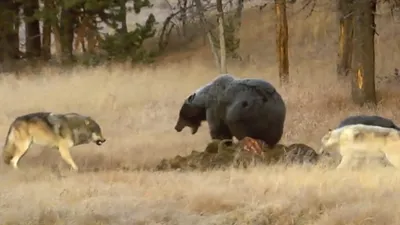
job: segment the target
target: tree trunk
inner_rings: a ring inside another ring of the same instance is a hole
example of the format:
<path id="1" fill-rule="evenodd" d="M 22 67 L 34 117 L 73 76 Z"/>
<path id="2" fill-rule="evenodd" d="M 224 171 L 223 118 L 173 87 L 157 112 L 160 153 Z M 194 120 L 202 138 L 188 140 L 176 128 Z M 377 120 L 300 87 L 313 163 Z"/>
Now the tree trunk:
<path id="1" fill-rule="evenodd" d="M 240 28 L 241 27 L 242 13 L 244 5 L 244 0 L 238 0 L 237 3 L 238 5 L 236 9 L 235 16 L 235 29 L 238 31 Z"/>
<path id="2" fill-rule="evenodd" d="M 62 52 L 61 35 L 60 28 L 57 24 L 53 24 L 52 27 L 52 32 L 54 37 L 54 41 L 57 59 L 60 60 L 62 56 Z"/>
<path id="3" fill-rule="evenodd" d="M 121 9 L 119 13 L 119 18 L 121 25 L 121 27 L 120 32 L 125 34 L 128 33 L 126 17 L 127 14 L 126 3 L 128 1 L 124 0 L 120 0 L 120 9 Z"/>
<path id="4" fill-rule="evenodd" d="M 222 4 L 222 0 L 217 0 L 218 21 L 219 29 L 219 35 L 220 55 L 220 73 L 223 74 L 227 73 L 226 56 L 226 47 L 225 43 L 224 26 L 224 14 Z"/>
<path id="5" fill-rule="evenodd" d="M 46 20 L 43 24 L 42 42 L 42 52 L 41 54 L 43 59 L 45 60 L 49 60 L 51 57 L 51 24 L 47 21 Z"/>
<path id="6" fill-rule="evenodd" d="M 276 42 L 277 52 L 279 67 L 279 73 L 280 81 L 281 85 L 289 82 L 289 71 L 288 48 L 288 28 L 286 10 L 286 0 L 275 0 L 275 10 L 277 18 L 276 31 Z"/>
<path id="7" fill-rule="evenodd" d="M 223 17 L 219 17 L 218 19 L 219 27 L 219 34 L 220 52 L 220 73 L 224 74 L 227 73 L 226 53 L 226 49 L 224 31 L 224 26 Z"/>
<path id="8" fill-rule="evenodd" d="M 15 2 L 12 5 L 12 10 L 14 13 L 13 20 L 12 18 L 13 24 L 13 29 L 11 33 L 8 38 L 9 38 L 9 43 L 11 43 L 11 54 L 14 59 L 20 59 L 21 57 L 21 53 L 19 48 L 20 46 L 20 38 L 19 34 L 20 22 L 20 13 L 21 3 Z"/>
<path id="9" fill-rule="evenodd" d="M 58 17 L 53 17 L 51 21 L 50 19 L 49 21 L 51 25 L 50 29 L 51 29 L 50 33 L 49 46 L 49 50 L 51 53 L 51 33 L 53 34 L 55 50 L 55 54 L 57 61 L 61 61 L 62 54 L 61 43 L 60 24 Z M 45 0 L 45 4 L 48 6 L 46 8 L 48 13 L 52 13 L 56 15 L 60 14 L 60 7 L 56 7 L 56 5 L 55 0 Z"/>
<path id="10" fill-rule="evenodd" d="M 64 8 L 64 6 L 61 12 L 60 27 L 60 32 L 62 59 L 63 62 L 69 62 L 73 61 L 73 44 L 74 34 L 75 16 L 72 8 Z"/>
<path id="11" fill-rule="evenodd" d="M 26 56 L 30 58 L 35 57 L 40 57 L 41 51 L 41 35 L 40 30 L 39 21 L 36 17 L 35 19 L 34 16 L 35 12 L 39 10 L 39 5 L 38 0 L 26 0 L 23 5 L 24 19 L 25 24 L 26 50 Z"/>
<path id="12" fill-rule="evenodd" d="M 76 35 L 74 39 L 73 49 L 78 50 L 80 45 L 81 47 L 82 52 L 86 52 L 85 41 L 85 37 L 88 29 L 87 28 L 87 14 L 84 14 L 80 19 L 74 31 L 75 36 Z"/>
<path id="13" fill-rule="evenodd" d="M 209 42 L 214 58 L 215 63 L 217 68 L 219 69 L 220 67 L 220 60 L 216 49 L 212 39 L 211 33 L 211 29 L 204 15 L 204 11 L 203 6 L 201 2 L 201 0 L 194 0 L 196 6 L 200 19 L 202 26 L 207 35 L 207 38 Z"/>
<path id="14" fill-rule="evenodd" d="M 352 12 L 352 8 L 353 0 L 338 0 L 337 6 L 338 10 L 337 15 L 338 13 L 339 27 L 339 43 L 337 67 L 337 73 L 338 77 L 343 77 L 347 76 L 351 66 L 352 49 L 353 23 L 352 21 L 353 17 Z"/>
<path id="15" fill-rule="evenodd" d="M 87 42 L 87 48 L 89 53 L 95 53 L 96 43 L 97 45 L 97 39 L 96 39 L 98 34 L 96 28 L 95 29 L 96 25 L 95 17 L 91 15 L 89 15 L 87 16 L 88 20 L 88 25 L 87 38 L 86 36 Z"/>
<path id="16" fill-rule="evenodd" d="M 4 0 L 0 2 L 0 72 L 6 72 L 15 71 L 15 69 L 19 69 L 15 65 L 16 60 L 20 59 L 21 55 L 19 49 L 19 33 L 18 33 L 20 21 L 19 20 L 19 15 L 20 3 L 17 3 L 11 0 Z"/>
<path id="17" fill-rule="evenodd" d="M 180 14 L 179 19 L 181 20 L 182 26 L 182 35 L 185 39 L 187 36 L 187 0 L 178 0 L 178 5 L 180 9 Z"/>
<path id="18" fill-rule="evenodd" d="M 362 105 L 365 103 L 371 103 L 376 104 L 375 83 L 374 77 L 375 75 L 375 53 L 374 49 L 375 25 L 376 0 L 356 0 L 354 3 L 354 11 L 353 26 L 354 32 L 353 37 L 352 70 L 352 95 L 353 101 L 357 104 Z"/>
<path id="19" fill-rule="evenodd" d="M 42 43 L 42 54 L 41 52 L 42 59 L 47 60 L 49 60 L 51 57 L 51 20 L 50 20 L 47 18 L 46 17 L 43 21 Z M 51 8 L 50 3 L 51 0 L 44 0 L 44 9 L 46 12 L 50 12 Z"/>

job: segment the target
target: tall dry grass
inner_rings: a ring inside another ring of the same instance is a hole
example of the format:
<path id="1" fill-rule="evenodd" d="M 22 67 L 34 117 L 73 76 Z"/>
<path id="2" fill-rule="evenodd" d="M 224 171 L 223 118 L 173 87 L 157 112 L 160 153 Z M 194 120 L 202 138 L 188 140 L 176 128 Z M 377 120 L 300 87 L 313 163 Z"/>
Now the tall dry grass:
<path id="1" fill-rule="evenodd" d="M 207 125 L 203 126 L 196 135 L 190 135 L 188 129 L 179 134 L 173 129 L 181 103 L 191 92 L 217 75 L 208 48 L 195 43 L 191 50 L 171 53 L 154 66 L 132 68 L 122 65 L 90 69 L 78 68 L 68 71 L 55 68 L 46 68 L 37 73 L 26 73 L 19 79 L 9 76 L 2 76 L 0 84 L 0 106 L 0 133 L 5 137 L 9 125 L 16 116 L 36 111 L 77 112 L 92 116 L 102 125 L 107 141 L 103 146 L 87 145 L 72 148 L 72 155 L 83 172 L 78 174 L 71 172 L 56 150 L 34 147 L 20 162 L 20 170 L 16 171 L 0 163 L 0 224 L 86 224 L 269 224 L 305 224 L 309 225 L 370 224 L 399 224 L 400 174 L 391 167 L 374 167 L 351 171 L 319 167 L 288 167 L 276 166 L 252 168 L 248 170 L 237 170 L 181 173 L 171 172 L 128 171 L 122 170 L 152 166 L 164 157 L 188 154 L 192 149 L 201 150 L 209 140 Z M 266 79 L 276 86 L 287 104 L 287 118 L 282 143 L 289 144 L 297 141 L 317 148 L 321 136 L 347 116 L 361 113 L 382 115 L 400 122 L 399 85 L 391 75 L 399 60 L 400 43 L 397 38 L 400 26 L 384 15 L 378 17 L 377 56 L 377 76 L 382 77 L 388 75 L 392 82 L 378 82 L 377 89 L 380 102 L 376 110 L 361 109 L 351 103 L 348 82 L 335 80 L 336 36 L 335 16 L 324 8 L 305 19 L 304 13 L 290 16 L 290 72 L 292 83 L 284 87 L 278 86 L 275 52 L 273 14 L 266 12 L 249 11 L 244 15 L 241 56 L 245 59 L 241 62 L 231 61 L 228 68 L 230 72 L 240 77 L 256 77 Z M 296 10 L 297 5 L 290 7 L 289 12 Z"/>

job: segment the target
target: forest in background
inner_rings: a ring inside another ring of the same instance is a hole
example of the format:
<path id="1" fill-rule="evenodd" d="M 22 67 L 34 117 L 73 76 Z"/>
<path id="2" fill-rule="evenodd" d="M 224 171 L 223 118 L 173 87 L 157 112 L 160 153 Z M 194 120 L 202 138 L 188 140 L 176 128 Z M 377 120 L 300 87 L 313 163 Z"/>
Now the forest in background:
<path id="1" fill-rule="evenodd" d="M 142 62 L 153 62 L 156 56 L 164 55 L 173 31 L 179 36 L 182 44 L 189 42 L 199 36 L 203 36 L 207 39 L 216 66 L 220 73 L 227 73 L 227 58 L 241 60 L 241 56 L 236 52 L 240 47 L 240 39 L 238 33 L 242 24 L 242 15 L 245 4 L 244 0 L 229 1 L 180 0 L 173 2 L 166 0 L 163 5 L 170 8 L 170 14 L 160 21 L 156 20 L 154 13 L 149 13 L 143 23 L 135 23 L 132 29 L 127 20 L 129 14 L 139 14 L 143 8 L 152 8 L 153 4 L 148 0 L 40 0 L 7 0 L 1 2 L 0 43 L 0 61 L 4 73 L 22 65 L 15 62 L 42 63 L 55 62 L 65 65 L 80 63 L 92 66 L 110 62 L 129 61 L 133 63 Z M 331 3 L 333 11 L 336 15 L 338 24 L 337 73 L 339 78 L 351 77 L 353 101 L 359 105 L 376 104 L 375 83 L 375 40 L 376 30 L 375 17 L 378 4 L 388 4 L 392 15 L 398 11 L 399 0 L 338 0 Z M 274 4 L 275 14 L 276 55 L 281 84 L 289 82 L 289 59 L 288 52 L 289 34 L 286 8 L 297 0 L 275 0 L 255 3 L 260 10 L 270 4 Z M 301 0 L 302 10 L 308 8 L 310 15 L 319 4 L 330 4 L 325 1 L 311 0 Z M 147 40 L 152 40 L 150 48 L 144 47 Z M 21 36 L 20 28 L 25 27 Z M 248 26 L 257 26 L 256 23 Z"/>

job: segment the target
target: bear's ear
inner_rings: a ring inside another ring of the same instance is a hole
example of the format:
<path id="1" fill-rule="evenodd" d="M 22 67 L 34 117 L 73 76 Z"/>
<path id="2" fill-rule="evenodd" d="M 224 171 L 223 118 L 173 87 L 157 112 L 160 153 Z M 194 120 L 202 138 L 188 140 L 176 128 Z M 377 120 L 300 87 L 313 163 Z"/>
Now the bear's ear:
<path id="1" fill-rule="evenodd" d="M 247 101 L 243 101 L 242 103 L 242 107 L 245 108 L 249 105 Z"/>
<path id="2" fill-rule="evenodd" d="M 189 103 L 193 101 L 196 95 L 196 93 L 193 93 L 193 94 L 189 96 L 187 100 L 188 100 Z"/>

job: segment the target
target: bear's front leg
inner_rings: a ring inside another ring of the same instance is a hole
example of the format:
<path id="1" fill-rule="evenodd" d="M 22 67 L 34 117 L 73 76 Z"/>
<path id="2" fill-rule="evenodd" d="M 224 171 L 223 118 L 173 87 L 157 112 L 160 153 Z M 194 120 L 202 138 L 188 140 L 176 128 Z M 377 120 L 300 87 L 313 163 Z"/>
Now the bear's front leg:
<path id="1" fill-rule="evenodd" d="M 206 117 L 209 127 L 210 135 L 212 139 L 217 139 L 221 140 L 228 139 L 232 139 L 233 137 L 229 128 L 220 118 L 221 118 L 216 112 L 216 110 L 212 109 L 208 109 L 206 112 Z"/>

